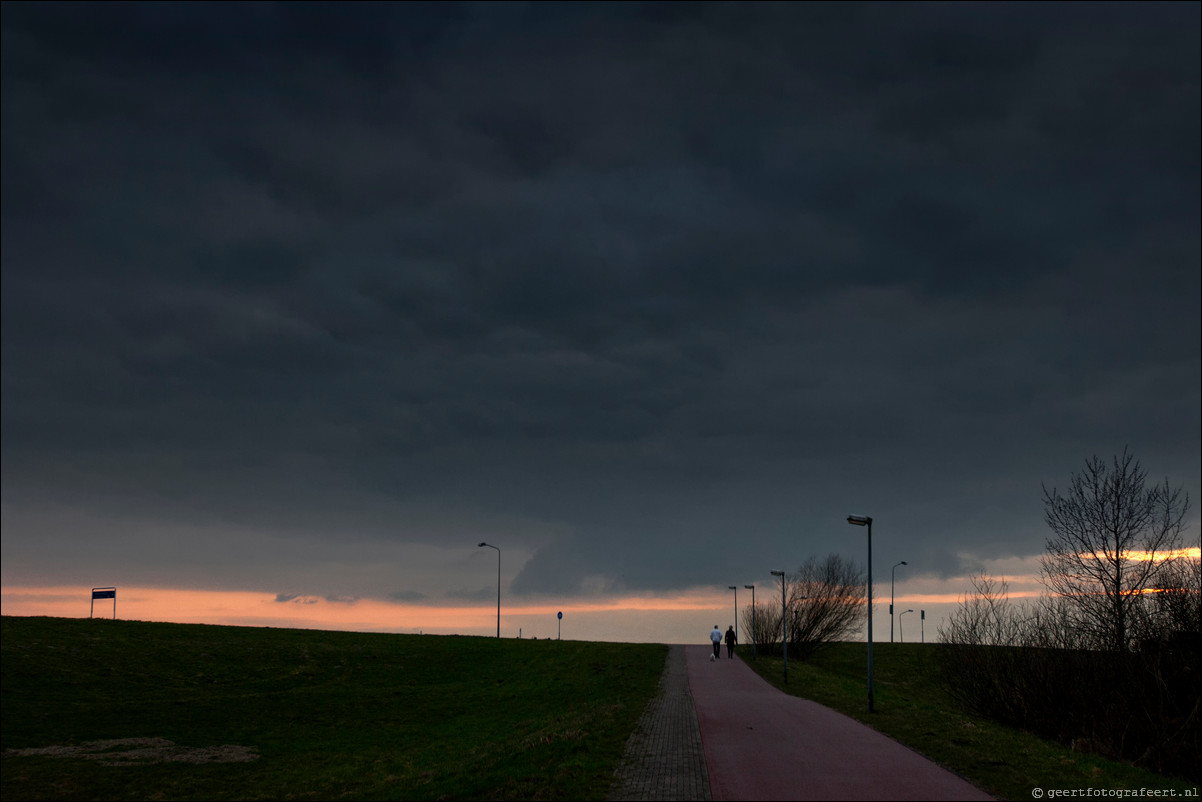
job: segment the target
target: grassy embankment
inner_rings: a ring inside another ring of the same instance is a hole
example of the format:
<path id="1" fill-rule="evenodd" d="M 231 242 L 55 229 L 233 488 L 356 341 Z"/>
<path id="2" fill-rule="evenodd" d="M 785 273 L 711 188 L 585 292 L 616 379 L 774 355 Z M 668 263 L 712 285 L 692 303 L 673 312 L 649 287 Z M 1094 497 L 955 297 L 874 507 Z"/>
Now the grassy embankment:
<path id="1" fill-rule="evenodd" d="M 3 767 L 0 788 L 5 799 L 599 799 L 605 796 L 626 739 L 658 685 L 666 646 L 355 633 L 92 620 L 4 617 L 0 634 Z M 215 763 L 159 762 L 113 766 L 91 759 L 17 755 L 6 750 L 128 738 L 162 738 L 189 749 L 238 744 L 260 756 L 251 762 Z"/>
<path id="2" fill-rule="evenodd" d="M 867 711 L 867 645 L 863 643 L 838 643 L 808 661 L 789 661 L 789 683 L 784 685 L 782 658 L 761 656 L 753 663 L 749 648 L 740 646 L 741 656 L 769 682 L 791 694 L 813 700 L 866 723 L 945 766 L 1002 799 L 1032 800 L 1034 788 L 1042 789 L 1046 798 L 1048 789 L 1175 789 L 1179 798 L 1191 789 L 1196 798 L 1198 784 L 1153 773 L 1125 763 L 1075 752 L 1064 746 L 966 712 L 939 680 L 938 644 L 874 644 L 874 714 Z"/>
<path id="3" fill-rule="evenodd" d="M 182 747 L 245 746 L 260 756 L 245 763 L 156 762 L 111 766 L 96 760 L 4 754 L 0 792 L 7 799 L 525 799 L 603 799 L 627 737 L 656 687 L 665 654 L 664 646 L 374 634 L 58 619 L 5 617 L 1 623 L 3 738 L 4 749 L 74 745 L 105 739 L 162 737 Z M 1033 788 L 1156 789 L 1184 792 L 1198 786 L 1069 749 L 966 713 L 938 681 L 937 645 L 877 644 L 875 654 L 876 713 L 866 713 L 866 645 L 838 644 L 812 660 L 790 662 L 790 684 L 783 686 L 780 657 L 747 661 L 773 685 L 854 716 L 939 762 L 1002 798 L 1031 799 Z"/>

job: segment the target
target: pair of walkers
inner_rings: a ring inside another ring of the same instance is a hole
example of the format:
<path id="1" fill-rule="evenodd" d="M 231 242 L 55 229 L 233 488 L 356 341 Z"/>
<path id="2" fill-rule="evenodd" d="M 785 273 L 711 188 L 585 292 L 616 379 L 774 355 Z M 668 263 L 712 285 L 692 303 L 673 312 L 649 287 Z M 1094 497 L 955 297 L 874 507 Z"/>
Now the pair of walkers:
<path id="1" fill-rule="evenodd" d="M 720 657 L 721 645 L 723 640 L 723 636 L 717 624 L 710 633 L 710 638 L 713 648 L 713 657 L 716 659 Z M 725 634 L 725 641 L 727 648 L 728 658 L 733 658 L 733 647 L 737 642 L 737 638 L 732 625 Z"/>

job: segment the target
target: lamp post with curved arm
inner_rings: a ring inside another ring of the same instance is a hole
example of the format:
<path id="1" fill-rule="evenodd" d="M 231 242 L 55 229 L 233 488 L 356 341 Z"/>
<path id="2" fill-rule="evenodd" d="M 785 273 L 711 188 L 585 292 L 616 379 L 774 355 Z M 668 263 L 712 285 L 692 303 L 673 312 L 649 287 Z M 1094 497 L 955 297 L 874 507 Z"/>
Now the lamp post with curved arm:
<path id="1" fill-rule="evenodd" d="M 484 542 L 480 542 L 477 547 L 487 547 L 495 549 L 498 555 L 498 561 L 497 565 L 498 569 L 497 600 L 497 632 L 496 636 L 499 640 L 500 634 L 500 621 L 501 577 L 501 561 L 500 559 L 501 551 L 498 547 Z"/>
<path id="2" fill-rule="evenodd" d="M 756 616 L 757 616 L 755 602 L 755 584 L 744 585 L 745 589 L 749 589 L 752 591 L 753 599 L 753 631 L 752 635 L 753 651 L 753 660 L 757 659 L 757 649 L 756 642 L 758 638 L 758 626 Z"/>
<path id="3" fill-rule="evenodd" d="M 902 617 L 907 613 L 911 613 L 915 611 L 913 609 L 909 609 L 902 612 L 898 615 L 898 624 L 899 628 L 900 642 L 904 643 L 904 629 L 902 623 Z"/>
<path id="4" fill-rule="evenodd" d="M 735 636 L 736 644 L 738 641 L 738 617 L 737 594 L 737 586 L 728 586 L 728 589 L 734 590 L 734 611 L 735 621 L 734 619 Z"/>
<path id="5" fill-rule="evenodd" d="M 891 594 L 890 611 L 891 625 L 890 642 L 893 643 L 894 599 L 894 593 L 895 571 L 896 567 L 909 565 L 906 561 L 901 561 L 893 566 L 891 573 Z"/>
<path id="6" fill-rule="evenodd" d="M 867 542 L 868 546 L 867 553 L 867 597 L 868 619 L 867 637 L 868 641 L 868 702 L 869 712 L 874 712 L 873 671 L 873 631 L 872 608 L 872 566 L 871 533 L 872 518 L 868 516 L 856 516 L 852 515 L 847 518 L 849 524 L 867 527 Z"/>
<path id="7" fill-rule="evenodd" d="M 785 573 L 782 571 L 770 571 L 770 575 L 781 577 L 782 595 L 782 648 L 784 660 L 784 680 L 787 684 L 788 676 L 787 649 L 787 607 L 785 593 Z"/>

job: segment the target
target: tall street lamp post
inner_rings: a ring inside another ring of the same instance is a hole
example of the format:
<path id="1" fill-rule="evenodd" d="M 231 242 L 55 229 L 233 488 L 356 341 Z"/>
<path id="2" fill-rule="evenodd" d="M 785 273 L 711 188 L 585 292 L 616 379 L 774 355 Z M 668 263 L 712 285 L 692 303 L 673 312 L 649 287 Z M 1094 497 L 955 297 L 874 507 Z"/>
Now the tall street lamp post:
<path id="1" fill-rule="evenodd" d="M 890 611 L 891 623 L 890 643 L 894 642 L 893 641 L 894 600 L 894 594 L 895 572 L 896 567 L 908 565 L 907 561 L 902 561 L 894 565 L 891 571 L 891 599 L 889 613 Z"/>
<path id="2" fill-rule="evenodd" d="M 734 590 L 734 611 L 735 621 L 734 619 L 735 636 L 736 644 L 738 641 L 738 617 L 737 594 L 737 586 L 728 586 L 728 589 Z"/>
<path id="3" fill-rule="evenodd" d="M 784 659 L 784 680 L 787 684 L 788 675 L 787 652 L 787 608 L 785 596 L 785 575 L 783 571 L 770 571 L 770 575 L 781 577 L 782 597 L 782 648 Z"/>
<path id="4" fill-rule="evenodd" d="M 856 516 L 852 515 L 847 518 L 849 524 L 867 527 L 867 552 L 868 558 L 867 589 L 868 625 L 867 635 L 868 643 L 868 704 L 869 712 L 874 712 L 873 669 L 873 631 L 872 608 L 872 566 L 871 533 L 872 518 L 868 516 Z"/>
<path id="5" fill-rule="evenodd" d="M 898 622 L 900 638 L 901 642 L 904 643 L 904 632 L 903 623 L 901 619 L 907 613 L 911 613 L 915 611 L 913 609 L 909 609 L 904 611 L 898 615 Z"/>
<path id="6" fill-rule="evenodd" d="M 495 549 L 498 555 L 498 562 L 497 605 L 497 632 L 496 636 L 499 640 L 500 634 L 500 612 L 501 608 L 500 603 L 501 595 L 501 558 L 500 560 L 501 551 L 498 547 L 484 542 L 480 542 L 477 547 L 487 547 Z"/>
<path id="7" fill-rule="evenodd" d="M 756 643 L 758 636 L 758 626 L 756 618 L 757 615 L 755 603 L 755 585 L 753 584 L 743 586 L 752 591 L 753 599 L 753 630 L 752 634 L 753 652 L 753 661 L 757 658 L 756 650 L 757 651 Z"/>

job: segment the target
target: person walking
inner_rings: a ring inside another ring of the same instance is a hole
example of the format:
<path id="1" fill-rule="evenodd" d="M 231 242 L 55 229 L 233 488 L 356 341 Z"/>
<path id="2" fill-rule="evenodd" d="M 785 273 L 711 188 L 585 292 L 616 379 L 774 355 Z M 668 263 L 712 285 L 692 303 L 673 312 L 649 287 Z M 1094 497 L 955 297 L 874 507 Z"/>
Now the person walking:
<path id="1" fill-rule="evenodd" d="M 737 637 L 733 627 L 733 624 L 728 629 L 725 635 L 725 641 L 728 653 L 728 658 L 733 659 L 733 648 L 737 641 Z"/>
<path id="2" fill-rule="evenodd" d="M 713 650 L 713 658 L 716 659 L 720 657 L 720 653 L 722 640 L 722 634 L 717 624 L 715 624 L 713 629 L 710 634 Z"/>

